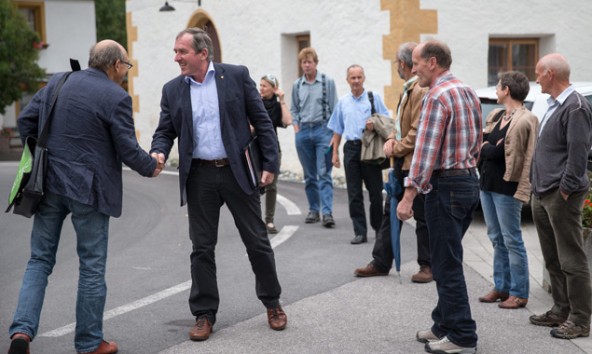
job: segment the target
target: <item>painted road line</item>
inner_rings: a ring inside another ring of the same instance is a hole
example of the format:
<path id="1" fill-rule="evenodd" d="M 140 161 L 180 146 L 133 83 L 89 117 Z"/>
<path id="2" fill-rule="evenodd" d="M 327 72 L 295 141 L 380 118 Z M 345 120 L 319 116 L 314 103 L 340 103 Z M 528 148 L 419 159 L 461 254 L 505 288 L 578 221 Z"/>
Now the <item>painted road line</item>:
<path id="1" fill-rule="evenodd" d="M 104 313 L 103 321 L 116 317 L 141 308 L 184 291 L 190 289 L 191 285 L 191 280 L 185 282 L 125 305 L 115 308 Z M 287 240 L 298 230 L 299 226 L 289 225 L 285 225 L 277 235 L 270 240 L 273 249 Z M 40 334 L 41 337 L 59 337 L 74 332 L 75 328 L 75 322 L 62 327 Z M 282 196 L 278 195 L 278 200 L 281 205 L 285 207 L 289 215 L 300 215 L 300 210 L 293 202 Z M 178 175 L 177 171 L 162 171 L 161 174 Z M 124 169 L 129 171 L 129 167 Z"/>

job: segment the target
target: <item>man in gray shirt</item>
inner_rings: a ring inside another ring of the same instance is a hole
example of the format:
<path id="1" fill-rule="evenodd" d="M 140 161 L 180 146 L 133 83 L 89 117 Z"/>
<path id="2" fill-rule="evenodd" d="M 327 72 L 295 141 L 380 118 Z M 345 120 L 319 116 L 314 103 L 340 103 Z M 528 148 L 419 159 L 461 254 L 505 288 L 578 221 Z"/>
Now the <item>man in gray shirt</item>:
<path id="1" fill-rule="evenodd" d="M 545 264 L 550 276 L 553 307 L 546 314 L 530 316 L 530 322 L 536 325 L 549 326 L 560 326 L 551 330 L 551 335 L 558 338 L 569 339 L 589 336 L 592 307 L 592 296 L 590 275 L 586 255 L 583 247 L 584 243 L 582 232 L 582 206 L 589 188 L 589 181 L 586 170 L 588 154 L 592 144 L 592 108 L 589 102 L 571 86 L 569 80 L 570 68 L 565 58 L 556 53 L 545 56 L 536 64 L 535 73 L 543 93 L 547 93 L 551 96 L 548 100 L 549 107 L 540 124 L 539 136 L 531 166 L 531 179 L 533 194 L 531 206 L 533 218 L 539 237 Z"/>
<path id="2" fill-rule="evenodd" d="M 303 168 L 306 194 L 309 205 L 309 212 L 306 218 L 305 223 L 315 223 L 320 221 L 319 211 L 323 211 L 322 225 L 331 229 L 335 224 L 332 214 L 333 198 L 333 187 L 331 174 L 332 168 L 331 162 L 332 154 L 330 150 L 333 132 L 327 128 L 327 123 L 338 100 L 336 92 L 334 80 L 317 71 L 318 57 L 314 49 L 309 47 L 301 50 L 299 54 L 299 59 L 304 75 L 294 82 L 292 90 L 292 105 L 291 110 L 298 156 Z"/>

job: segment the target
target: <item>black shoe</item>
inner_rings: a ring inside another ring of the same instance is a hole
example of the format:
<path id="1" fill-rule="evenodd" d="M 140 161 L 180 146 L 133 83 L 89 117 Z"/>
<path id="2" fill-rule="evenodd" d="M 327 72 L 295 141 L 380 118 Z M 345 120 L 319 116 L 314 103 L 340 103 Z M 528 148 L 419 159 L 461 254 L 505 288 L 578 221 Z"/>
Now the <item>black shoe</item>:
<path id="1" fill-rule="evenodd" d="M 318 222 L 320 221 L 320 217 L 318 212 L 310 211 L 307 216 L 305 220 L 305 223 L 309 224 Z"/>
<path id="2" fill-rule="evenodd" d="M 335 227 L 335 223 L 333 218 L 331 214 L 324 214 L 323 217 L 322 225 L 327 228 L 331 228 Z"/>
<path id="3" fill-rule="evenodd" d="M 366 243 L 367 241 L 367 237 L 365 236 L 360 235 L 356 235 L 350 242 L 350 243 L 355 245 L 357 244 Z"/>

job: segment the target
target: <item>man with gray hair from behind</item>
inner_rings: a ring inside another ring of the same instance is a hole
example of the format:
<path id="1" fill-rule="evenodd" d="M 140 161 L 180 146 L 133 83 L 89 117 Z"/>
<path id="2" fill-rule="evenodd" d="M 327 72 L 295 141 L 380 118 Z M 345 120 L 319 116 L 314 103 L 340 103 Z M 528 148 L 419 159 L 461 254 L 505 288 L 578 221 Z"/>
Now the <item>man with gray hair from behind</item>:
<path id="1" fill-rule="evenodd" d="M 384 146 L 384 152 L 387 157 L 395 156 L 395 176 L 403 189 L 403 179 L 408 175 L 415 147 L 415 142 L 423 98 L 428 90 L 419 86 L 416 75 L 412 73 L 412 53 L 418 43 L 407 42 L 400 45 L 396 60 L 392 62 L 397 66 L 399 77 L 404 80 L 403 89 L 396 111 L 396 128 L 390 135 Z M 381 227 L 377 234 L 375 244 L 372 252 L 373 260 L 365 266 L 355 270 L 354 274 L 359 277 L 381 276 L 388 275 L 393 262 L 393 254 L 391 241 L 390 214 L 390 197 L 387 196 Z M 413 210 L 416 223 L 417 249 L 417 260 L 420 270 L 410 278 L 414 283 L 427 283 L 433 280 L 431 267 L 428 228 L 425 221 L 424 210 L 424 197 L 420 194 L 413 202 Z"/>
<path id="2" fill-rule="evenodd" d="M 548 99 L 549 107 L 540 124 L 539 135 L 531 166 L 532 202 L 531 206 L 533 218 L 538 233 L 546 268 L 549 272 L 553 302 L 553 307 L 544 314 L 530 316 L 530 322 L 536 325 L 555 327 L 550 333 L 553 337 L 567 339 L 589 336 L 592 304 L 591 280 L 584 245 L 582 229 L 582 206 L 589 189 L 589 182 L 586 166 L 592 143 L 592 108 L 590 103 L 569 84 L 570 68 L 566 59 L 560 54 L 555 53 L 544 56 L 535 67 L 536 80 L 541 86 L 541 91 L 552 96 Z"/>

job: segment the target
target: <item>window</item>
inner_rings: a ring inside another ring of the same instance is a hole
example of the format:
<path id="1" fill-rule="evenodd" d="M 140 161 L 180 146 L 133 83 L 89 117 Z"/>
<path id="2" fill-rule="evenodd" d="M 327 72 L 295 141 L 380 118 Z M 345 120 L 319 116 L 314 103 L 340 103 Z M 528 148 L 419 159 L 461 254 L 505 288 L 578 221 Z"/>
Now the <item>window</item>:
<path id="1" fill-rule="evenodd" d="M 510 71 L 519 71 L 523 73 L 532 81 L 536 80 L 535 73 L 535 67 L 538 60 L 538 53 L 539 39 L 501 38 L 490 39 L 488 57 L 488 85 L 493 86 L 498 82 L 497 76 L 499 72 Z"/>
<path id="2" fill-rule="evenodd" d="M 310 35 L 308 34 L 305 34 L 301 35 L 297 35 L 296 38 L 297 46 L 298 50 L 297 55 L 299 54 L 301 50 L 305 48 L 310 47 Z M 303 75 L 303 72 L 300 66 L 300 64 L 299 60 L 297 60 L 298 64 L 298 75 L 299 77 Z"/>
<path id="3" fill-rule="evenodd" d="M 38 33 L 40 42 L 46 43 L 45 24 L 44 2 L 26 1 L 15 1 L 18 10 L 25 19 L 29 25 L 34 31 Z"/>

